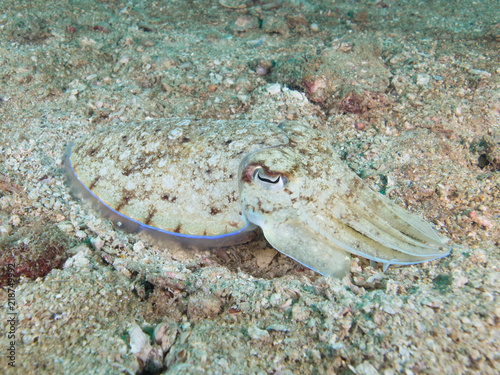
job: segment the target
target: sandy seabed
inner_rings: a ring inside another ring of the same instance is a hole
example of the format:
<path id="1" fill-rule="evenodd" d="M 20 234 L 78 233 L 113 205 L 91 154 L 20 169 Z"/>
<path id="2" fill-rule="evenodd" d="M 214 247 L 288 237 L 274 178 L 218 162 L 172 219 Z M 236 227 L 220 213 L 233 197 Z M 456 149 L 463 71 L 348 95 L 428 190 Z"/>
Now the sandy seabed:
<path id="1" fill-rule="evenodd" d="M 470 374 L 500 374 L 499 234 L 500 192 L 500 29 L 498 1 L 344 1 L 320 0 L 234 1 L 230 0 L 156 1 L 1 1 L 0 6 L 0 215 L 1 348 L 0 371 L 6 374 L 296 374 Z M 421 214 L 454 247 L 450 257 L 414 266 L 392 267 L 386 272 L 362 258 L 354 258 L 350 274 L 341 280 L 322 277 L 273 250 L 262 236 L 247 244 L 208 252 L 170 247 L 122 231 L 71 195 L 65 181 L 63 164 L 65 149 L 75 138 L 114 123 L 165 117 L 184 117 L 263 120 L 276 124 L 284 120 L 303 119 L 323 133 L 346 163 L 368 183 L 410 211 Z"/>

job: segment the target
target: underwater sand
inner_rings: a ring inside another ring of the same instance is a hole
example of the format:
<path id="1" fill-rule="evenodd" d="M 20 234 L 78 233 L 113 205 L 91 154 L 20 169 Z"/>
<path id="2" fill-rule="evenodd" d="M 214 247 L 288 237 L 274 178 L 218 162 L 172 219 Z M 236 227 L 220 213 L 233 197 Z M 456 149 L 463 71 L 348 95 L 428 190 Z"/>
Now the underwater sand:
<path id="1" fill-rule="evenodd" d="M 362 374 L 500 374 L 500 251 L 500 89 L 500 14 L 497 1 L 276 1 L 73 1 L 0 1 L 0 278 L 1 374 Z M 383 192 L 402 207 L 422 215 L 454 247 L 450 257 L 414 266 L 392 267 L 386 272 L 355 256 L 350 273 L 343 281 L 322 277 L 272 249 L 261 235 L 251 243 L 210 252 L 169 247 L 120 230 L 70 194 L 62 172 L 65 148 L 73 139 L 114 122 L 163 117 L 187 117 L 265 120 L 276 124 L 286 119 L 304 119 L 324 133 L 347 164 L 376 190 Z M 16 269 L 9 281 L 8 270 L 13 261 Z M 14 345 L 14 358 L 7 358 Z"/>

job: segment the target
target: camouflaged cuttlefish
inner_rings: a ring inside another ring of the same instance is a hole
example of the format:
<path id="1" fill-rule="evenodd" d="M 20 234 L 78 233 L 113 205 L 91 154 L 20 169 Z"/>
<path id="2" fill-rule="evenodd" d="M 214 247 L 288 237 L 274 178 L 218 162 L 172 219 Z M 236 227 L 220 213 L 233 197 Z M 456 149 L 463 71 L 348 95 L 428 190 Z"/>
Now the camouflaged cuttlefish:
<path id="1" fill-rule="evenodd" d="M 273 247 L 304 265 L 324 275 L 342 277 L 350 269 L 350 253 L 383 263 L 387 267 L 392 264 L 414 264 L 448 256 L 451 251 L 424 220 L 398 206 L 382 195 L 371 190 L 360 178 L 341 162 L 328 142 L 316 131 L 301 123 L 285 122 L 277 126 L 257 121 L 225 121 L 190 119 L 159 119 L 104 127 L 74 142 L 68 156 L 69 173 L 75 184 L 116 219 L 132 230 L 147 230 L 189 245 L 212 247 L 223 246 L 248 241 L 251 233 L 257 226 L 261 227 L 266 238 Z"/>

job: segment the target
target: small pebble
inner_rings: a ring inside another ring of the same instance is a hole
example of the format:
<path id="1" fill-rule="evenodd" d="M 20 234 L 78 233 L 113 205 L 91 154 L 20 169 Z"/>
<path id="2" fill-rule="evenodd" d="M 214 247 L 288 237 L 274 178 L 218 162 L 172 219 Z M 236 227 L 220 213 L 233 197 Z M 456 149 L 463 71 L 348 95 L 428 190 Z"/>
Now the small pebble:
<path id="1" fill-rule="evenodd" d="M 317 23 L 311 23 L 310 26 L 310 30 L 313 32 L 319 32 L 319 27 Z"/>
<path id="2" fill-rule="evenodd" d="M 72 268 L 80 268 L 85 267 L 89 265 L 89 261 L 86 256 L 86 251 L 79 251 L 77 254 L 70 258 L 66 260 L 66 261 L 63 266 L 63 269 Z"/>
<path id="3" fill-rule="evenodd" d="M 104 245 L 104 241 L 99 237 L 98 237 L 93 241 L 93 245 L 96 251 L 100 251 L 103 247 Z"/>
<path id="4" fill-rule="evenodd" d="M 131 353 L 135 355 L 140 359 L 145 362 L 147 359 L 150 352 L 152 348 L 151 347 L 149 338 L 142 330 L 138 325 L 134 323 L 128 330 L 129 335 L 130 339 L 130 343 Z"/>
<path id="5" fill-rule="evenodd" d="M 119 268 L 120 273 L 126 277 L 127 278 L 131 278 L 132 275 L 130 271 L 124 267 L 117 267 L 118 270 Z"/>
<path id="6" fill-rule="evenodd" d="M 177 330 L 177 326 L 173 323 L 162 322 L 156 327 L 153 334 L 156 344 L 160 345 L 162 349 L 163 353 L 167 353 L 170 349 L 174 343 L 178 333 Z"/>
<path id="7" fill-rule="evenodd" d="M 130 58 L 126 55 L 122 57 L 121 57 L 119 61 L 120 64 L 125 64 L 129 62 Z"/>
<path id="8" fill-rule="evenodd" d="M 87 237 L 87 234 L 83 231 L 79 230 L 75 232 L 75 236 L 80 239 L 83 239 Z"/>
<path id="9" fill-rule="evenodd" d="M 254 325 L 253 325 L 248 328 L 248 335 L 254 340 L 260 340 L 265 339 L 269 337 L 269 333 L 265 330 L 263 330 L 259 328 Z"/>
<path id="10" fill-rule="evenodd" d="M 58 228 L 62 231 L 66 233 L 70 233 L 73 232 L 74 228 L 74 227 L 70 222 L 66 221 L 65 222 L 61 222 L 57 224 Z"/>
<path id="11" fill-rule="evenodd" d="M 431 76 L 427 74 L 418 74 L 416 80 L 417 85 L 422 86 L 428 85 L 431 79 Z"/>
<path id="12" fill-rule="evenodd" d="M 20 225 L 21 221 L 21 220 L 18 215 L 12 215 L 9 221 L 14 227 L 16 227 Z"/>
<path id="13" fill-rule="evenodd" d="M 145 248 L 145 246 L 143 242 L 141 241 L 136 242 L 133 246 L 134 253 L 135 252 L 140 252 L 144 250 Z"/>
<path id="14" fill-rule="evenodd" d="M 269 71 L 268 67 L 260 65 L 256 67 L 256 73 L 261 76 L 267 75 L 269 72 Z"/>
<path id="15" fill-rule="evenodd" d="M 76 246 L 69 249 L 68 248 L 68 253 L 72 255 L 75 255 L 79 253 L 79 252 L 83 252 L 83 253 L 87 254 L 88 248 L 85 244 L 80 244 Z"/>
<path id="16" fill-rule="evenodd" d="M 256 17 L 244 16 L 240 16 L 230 25 L 230 29 L 234 31 L 241 32 L 247 31 L 247 30 L 258 27 L 259 23 L 259 21 Z"/>
<path id="17" fill-rule="evenodd" d="M 246 103 L 248 101 L 249 97 L 250 96 L 243 94 L 239 94 L 241 95 L 237 95 L 237 97 L 242 103 Z"/>
<path id="18" fill-rule="evenodd" d="M 365 128 L 365 124 L 361 122 L 356 122 L 355 124 L 355 128 L 358 130 L 363 130 Z"/>
<path id="19" fill-rule="evenodd" d="M 268 94 L 273 95 L 275 95 L 281 92 L 281 86 L 279 83 L 275 83 L 268 86 L 266 90 L 267 90 Z"/>

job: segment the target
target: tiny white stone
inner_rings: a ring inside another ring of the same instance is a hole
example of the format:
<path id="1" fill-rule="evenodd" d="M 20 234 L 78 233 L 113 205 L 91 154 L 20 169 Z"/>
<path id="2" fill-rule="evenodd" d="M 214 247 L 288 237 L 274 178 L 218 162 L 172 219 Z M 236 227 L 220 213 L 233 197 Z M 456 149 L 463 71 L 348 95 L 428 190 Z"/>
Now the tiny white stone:
<path id="1" fill-rule="evenodd" d="M 84 267 L 89 265 L 89 261 L 86 256 L 86 251 L 79 251 L 77 254 L 70 258 L 66 260 L 65 264 L 63 265 L 63 269 L 72 268 L 79 268 Z"/>
<path id="2" fill-rule="evenodd" d="M 128 330 L 130 337 L 130 341 L 131 353 L 135 354 L 139 353 L 142 349 L 149 341 L 147 337 L 141 329 L 137 324 L 133 324 L 131 328 Z"/>
<path id="3" fill-rule="evenodd" d="M 241 95 L 237 95 L 237 97 L 242 103 L 246 103 L 248 101 L 249 97 L 250 96 L 243 94 L 239 94 Z"/>
<path id="4" fill-rule="evenodd" d="M 103 247 L 104 245 L 104 241 L 99 237 L 97 237 L 93 242 L 94 247 L 96 251 L 100 251 Z"/>
<path id="5" fill-rule="evenodd" d="M 70 233 L 74 230 L 74 226 L 71 223 L 67 222 L 61 222 L 57 224 L 58 228 L 62 231 L 66 233 Z"/>
<path id="6" fill-rule="evenodd" d="M 131 352 L 143 361 L 146 361 L 152 349 L 149 338 L 141 329 L 138 325 L 134 323 L 128 331 L 130 338 L 130 342 Z"/>
<path id="7" fill-rule="evenodd" d="M 274 83 L 276 84 L 272 84 L 267 87 L 267 92 L 271 95 L 275 95 L 281 92 L 281 85 L 278 83 Z"/>
<path id="8" fill-rule="evenodd" d="M 305 98 L 303 94 L 298 91 L 294 90 L 289 90 L 288 93 L 289 96 L 296 99 L 303 101 L 305 100 Z"/>
<path id="9" fill-rule="evenodd" d="M 21 220 L 18 215 L 12 215 L 9 221 L 14 227 L 20 226 L 19 225 L 21 222 Z"/>
<path id="10" fill-rule="evenodd" d="M 126 55 L 124 56 L 121 58 L 120 58 L 119 62 L 120 64 L 124 64 L 128 63 L 130 59 L 129 56 Z"/>
<path id="11" fill-rule="evenodd" d="M 251 338 L 255 340 L 261 340 L 266 338 L 269 337 L 269 333 L 265 330 L 263 330 L 254 325 L 253 325 L 248 328 L 248 333 Z"/>
<path id="12" fill-rule="evenodd" d="M 133 245 L 133 250 L 136 252 L 140 252 L 144 250 L 145 248 L 144 243 L 141 241 L 139 241 Z"/>
<path id="13" fill-rule="evenodd" d="M 80 239 L 83 239 L 87 237 L 87 234 L 83 231 L 79 230 L 75 232 L 75 236 Z"/>
<path id="14" fill-rule="evenodd" d="M 431 76 L 427 74 L 418 74 L 416 80 L 417 85 L 422 86 L 428 85 L 431 79 Z"/>
<path id="15" fill-rule="evenodd" d="M 7 235 L 11 232 L 12 228 L 8 225 L 4 226 L 3 224 L 1 227 L 0 225 L 0 235 Z"/>
<path id="16" fill-rule="evenodd" d="M 61 202 L 59 200 L 55 202 L 53 206 L 53 210 L 55 211 L 59 211 L 59 210 L 61 206 Z"/>

